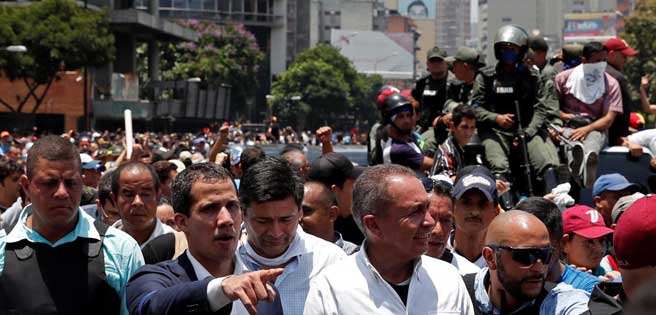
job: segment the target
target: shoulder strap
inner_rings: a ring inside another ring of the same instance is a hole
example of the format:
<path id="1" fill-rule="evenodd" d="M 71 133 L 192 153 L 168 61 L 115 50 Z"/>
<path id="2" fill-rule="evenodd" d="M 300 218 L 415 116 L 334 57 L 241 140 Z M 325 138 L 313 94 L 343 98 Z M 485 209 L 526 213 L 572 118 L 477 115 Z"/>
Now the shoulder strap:
<path id="1" fill-rule="evenodd" d="M 102 249 L 102 245 L 107 231 L 109 229 L 109 225 L 106 224 L 100 220 L 95 220 L 94 225 L 100 236 L 100 241 L 90 241 L 88 247 L 88 257 L 97 257 L 100 253 Z"/>
<path id="2" fill-rule="evenodd" d="M 468 274 L 463 276 L 463 280 L 466 287 L 468 293 L 472 302 L 473 307 L 475 315 L 480 315 L 480 311 L 476 301 L 475 292 L 475 280 L 477 273 L 471 273 L 473 274 Z"/>

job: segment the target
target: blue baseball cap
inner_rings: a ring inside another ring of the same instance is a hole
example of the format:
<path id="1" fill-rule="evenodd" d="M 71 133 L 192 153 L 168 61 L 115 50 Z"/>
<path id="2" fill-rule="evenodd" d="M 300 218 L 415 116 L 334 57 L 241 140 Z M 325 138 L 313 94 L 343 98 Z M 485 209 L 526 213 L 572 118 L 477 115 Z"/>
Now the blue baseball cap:
<path id="1" fill-rule="evenodd" d="M 106 168 L 102 163 L 102 162 L 97 160 L 93 160 L 85 163 L 82 163 L 82 169 L 99 171 L 102 172 L 106 170 Z"/>
<path id="2" fill-rule="evenodd" d="M 488 200 L 496 203 L 498 199 L 496 185 L 496 180 L 491 175 L 490 171 L 486 168 L 482 166 L 473 167 L 469 172 L 458 174 L 452 193 L 452 196 L 456 199 L 461 198 L 464 193 L 472 189 L 476 189 L 482 192 L 486 196 Z"/>
<path id="3" fill-rule="evenodd" d="M 640 189 L 638 185 L 634 183 L 630 183 L 625 177 L 618 173 L 613 173 L 611 174 L 606 174 L 598 177 L 594 184 L 592 192 L 593 196 L 597 196 L 606 191 L 613 191 L 611 192 L 620 191 L 629 188 L 636 190 Z"/>

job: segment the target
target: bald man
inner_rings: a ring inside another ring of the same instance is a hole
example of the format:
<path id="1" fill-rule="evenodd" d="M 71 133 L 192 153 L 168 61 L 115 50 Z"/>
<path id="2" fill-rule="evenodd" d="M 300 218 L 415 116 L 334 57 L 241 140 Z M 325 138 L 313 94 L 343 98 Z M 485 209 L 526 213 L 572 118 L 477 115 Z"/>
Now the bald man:
<path id="1" fill-rule="evenodd" d="M 339 210 L 335 195 L 329 188 L 322 183 L 317 181 L 309 181 L 304 184 L 304 195 L 302 205 L 303 216 L 301 219 L 300 224 L 304 231 L 318 237 L 335 244 L 344 250 L 347 255 L 351 255 L 359 250 L 359 246 L 343 239 L 342 234 L 334 230 L 334 223 L 339 214 Z"/>
<path id="2" fill-rule="evenodd" d="M 486 245 L 483 249 L 483 256 L 489 266 L 476 273 L 463 277 L 474 306 L 475 314 L 580 314 L 587 311 L 587 296 L 582 290 L 573 290 L 569 285 L 563 285 L 564 290 L 572 290 L 565 294 L 559 290 L 547 292 L 544 288 L 545 281 L 552 256 L 552 249 L 547 228 L 537 217 L 524 211 L 514 210 L 499 215 L 491 222 L 486 235 Z"/>
<path id="3" fill-rule="evenodd" d="M 310 165 L 305 155 L 301 150 L 297 149 L 290 148 L 282 151 L 281 153 L 281 157 L 291 164 L 293 169 L 299 173 L 303 178 L 303 179 L 307 180 L 310 169 Z"/>

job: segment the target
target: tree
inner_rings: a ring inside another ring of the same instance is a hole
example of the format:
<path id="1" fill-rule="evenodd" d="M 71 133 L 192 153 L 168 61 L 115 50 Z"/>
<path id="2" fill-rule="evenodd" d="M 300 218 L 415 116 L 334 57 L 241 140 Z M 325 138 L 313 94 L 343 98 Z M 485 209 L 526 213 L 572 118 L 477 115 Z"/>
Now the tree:
<path id="1" fill-rule="evenodd" d="M 247 101 L 252 99 L 258 86 L 257 75 L 259 68 L 265 59 L 265 55 L 258 47 L 253 34 L 249 32 L 241 24 L 231 24 L 219 25 L 211 21 L 185 20 L 178 23 L 198 32 L 200 36 L 197 42 L 186 42 L 178 44 L 164 43 L 161 47 L 161 59 L 160 67 L 162 80 L 183 80 L 197 77 L 206 84 L 216 85 L 227 84 L 231 85 L 231 103 L 234 108 L 243 108 Z M 144 68 L 139 74 L 146 73 Z M 145 65 L 142 58 L 140 65 Z"/>
<path id="2" fill-rule="evenodd" d="M 624 32 L 622 36 L 630 46 L 638 51 L 637 55 L 631 58 L 625 69 L 625 75 L 637 92 L 641 78 L 645 73 L 650 75 L 650 90 L 652 97 L 652 103 L 656 94 L 656 76 L 653 75 L 656 73 L 656 19 L 653 18 L 656 14 L 656 0 L 644 0 L 638 2 L 635 9 L 630 16 L 626 19 Z M 651 118 L 651 124 L 655 118 Z"/>
<path id="3" fill-rule="evenodd" d="M 0 53 L 0 68 L 10 80 L 22 80 L 28 88 L 28 95 L 18 99 L 18 104 L 14 107 L 6 100 L 0 99 L 0 104 L 14 112 L 22 112 L 27 102 L 32 98 L 35 103 L 30 113 L 35 113 L 38 109 L 59 72 L 65 70 L 77 70 L 84 66 L 98 66 L 111 62 L 114 56 L 114 38 L 109 29 L 109 20 L 107 12 L 92 11 L 79 7 L 73 0 L 45 0 L 26 7 L 14 7 L 4 6 L 0 7 L 0 46 L 25 45 L 28 52 L 16 54 L 4 51 Z M 40 94 L 36 90 L 45 85 Z"/>
<path id="4" fill-rule="evenodd" d="M 345 57 L 333 46 L 321 44 L 300 54 L 287 71 L 283 72 L 273 86 L 272 93 L 272 104 L 274 113 L 289 124 L 301 128 L 306 126 L 317 127 L 337 118 L 352 115 L 362 119 L 368 116 L 368 109 L 373 109 L 374 91 L 382 85 L 382 79 L 379 75 L 369 76 L 357 73 L 351 62 Z M 301 100 L 297 102 L 291 99 L 295 96 L 300 96 Z"/>

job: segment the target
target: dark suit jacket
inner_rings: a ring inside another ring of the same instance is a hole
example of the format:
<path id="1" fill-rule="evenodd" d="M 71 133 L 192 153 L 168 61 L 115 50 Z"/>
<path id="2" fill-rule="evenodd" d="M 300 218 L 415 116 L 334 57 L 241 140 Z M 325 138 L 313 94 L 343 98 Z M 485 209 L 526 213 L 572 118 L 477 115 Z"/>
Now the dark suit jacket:
<path id="1" fill-rule="evenodd" d="M 165 261 L 154 265 L 144 265 L 134 274 L 128 283 L 126 289 L 128 310 L 132 315 L 196 314 L 230 314 L 232 303 L 213 313 L 210 309 L 207 297 L 207 286 L 212 278 L 208 277 L 199 281 L 186 254 L 182 254 L 178 259 Z"/>

